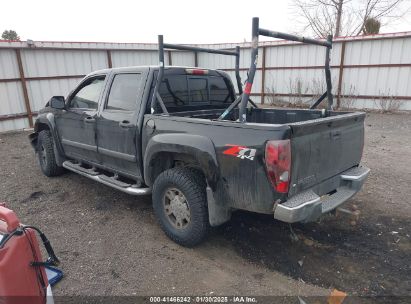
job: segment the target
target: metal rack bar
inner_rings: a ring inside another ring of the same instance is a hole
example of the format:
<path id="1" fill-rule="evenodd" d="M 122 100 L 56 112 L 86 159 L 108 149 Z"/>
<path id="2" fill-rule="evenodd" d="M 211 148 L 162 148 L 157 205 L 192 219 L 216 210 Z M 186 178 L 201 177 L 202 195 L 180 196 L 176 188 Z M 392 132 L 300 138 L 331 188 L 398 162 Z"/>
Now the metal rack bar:
<path id="1" fill-rule="evenodd" d="M 159 93 L 159 89 L 164 75 L 164 49 L 170 49 L 188 51 L 201 52 L 224 55 L 234 56 L 236 57 L 235 70 L 236 77 L 238 89 L 240 94 L 242 93 L 242 88 L 241 79 L 239 71 L 239 64 L 240 48 L 237 46 L 234 51 L 217 49 L 213 49 L 181 45 L 164 43 L 163 39 L 163 35 L 158 35 L 159 57 L 159 71 L 155 86 L 153 92 L 151 103 L 151 111 L 153 114 L 156 102 L 159 102 L 163 112 L 168 115 L 169 114 L 161 97 Z"/>
<path id="2" fill-rule="evenodd" d="M 252 39 L 251 60 L 251 64 L 248 72 L 248 76 L 241 99 L 239 111 L 239 118 L 240 122 L 246 122 L 246 111 L 257 67 L 258 53 L 258 47 L 259 35 L 263 36 L 288 40 L 309 44 L 317 45 L 326 47 L 325 72 L 327 88 L 326 94 L 328 101 L 328 108 L 330 111 L 333 107 L 333 102 L 331 76 L 329 61 L 330 61 L 330 51 L 332 47 L 332 36 L 328 36 L 328 40 L 324 41 L 282 33 L 260 28 L 259 25 L 259 18 L 255 17 L 252 21 Z M 313 106 L 316 107 L 325 97 L 325 92 Z"/>

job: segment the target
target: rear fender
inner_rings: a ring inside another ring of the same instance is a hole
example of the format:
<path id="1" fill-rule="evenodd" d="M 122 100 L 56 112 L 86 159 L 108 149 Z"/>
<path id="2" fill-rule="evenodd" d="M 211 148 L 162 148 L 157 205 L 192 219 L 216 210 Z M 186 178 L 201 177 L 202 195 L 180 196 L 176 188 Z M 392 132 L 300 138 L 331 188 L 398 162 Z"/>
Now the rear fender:
<path id="1" fill-rule="evenodd" d="M 182 134 L 160 134 L 152 137 L 147 146 L 144 158 L 144 175 L 146 184 L 151 186 L 154 182 L 153 174 L 151 164 L 159 153 L 174 153 L 190 155 L 199 164 L 200 168 L 204 174 L 208 184 L 206 190 L 209 218 L 210 226 L 217 226 L 227 221 L 231 218 L 231 211 L 223 202 L 215 200 L 216 192 L 222 192 L 217 187 L 220 176 L 219 167 L 215 151 L 215 147 L 210 139 L 206 137 L 198 135 Z"/>
<path id="2" fill-rule="evenodd" d="M 159 153 L 184 154 L 189 155 L 195 159 L 203 172 L 210 187 L 215 190 L 217 182 L 219 178 L 219 168 L 215 151 L 215 147 L 210 139 L 206 137 L 198 135 L 182 134 L 161 134 L 153 136 L 148 143 L 145 151 L 144 160 L 144 173 L 145 183 L 151 186 L 154 182 L 152 169 L 150 165 L 152 161 Z"/>

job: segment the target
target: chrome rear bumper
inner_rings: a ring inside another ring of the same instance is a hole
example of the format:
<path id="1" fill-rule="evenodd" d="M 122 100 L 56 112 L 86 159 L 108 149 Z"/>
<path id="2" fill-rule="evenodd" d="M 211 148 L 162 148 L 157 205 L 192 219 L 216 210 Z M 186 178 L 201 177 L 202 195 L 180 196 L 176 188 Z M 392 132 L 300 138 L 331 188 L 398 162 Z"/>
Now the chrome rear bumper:
<path id="1" fill-rule="evenodd" d="M 284 222 L 292 223 L 299 222 L 309 222 L 317 220 L 322 214 L 327 213 L 335 209 L 356 194 L 360 190 L 366 179 L 370 171 L 369 167 L 360 166 L 354 167 L 340 174 L 340 186 L 332 194 L 320 197 L 312 190 L 307 190 L 292 197 L 285 202 L 274 206 L 274 218 Z"/>

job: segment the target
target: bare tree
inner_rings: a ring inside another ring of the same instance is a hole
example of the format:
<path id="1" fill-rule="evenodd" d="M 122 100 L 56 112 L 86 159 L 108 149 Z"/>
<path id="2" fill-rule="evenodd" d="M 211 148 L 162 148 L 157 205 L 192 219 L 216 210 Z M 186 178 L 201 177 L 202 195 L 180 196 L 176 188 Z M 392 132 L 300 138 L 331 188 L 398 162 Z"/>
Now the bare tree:
<path id="1" fill-rule="evenodd" d="M 365 26 L 368 20 L 372 19 L 378 21 L 382 26 L 391 21 L 403 17 L 409 10 L 409 6 L 404 9 L 403 4 L 408 0 L 293 0 L 293 8 L 298 18 L 303 25 L 303 31 L 306 32 L 308 31 L 319 37 L 324 38 L 331 34 L 335 37 L 346 35 L 350 36 L 355 35 L 366 34 Z"/>
<path id="2" fill-rule="evenodd" d="M 336 9 L 336 19 L 335 32 L 335 36 L 339 36 L 341 31 L 342 10 L 343 8 L 344 0 L 333 0 L 335 1 L 331 1 Z"/>

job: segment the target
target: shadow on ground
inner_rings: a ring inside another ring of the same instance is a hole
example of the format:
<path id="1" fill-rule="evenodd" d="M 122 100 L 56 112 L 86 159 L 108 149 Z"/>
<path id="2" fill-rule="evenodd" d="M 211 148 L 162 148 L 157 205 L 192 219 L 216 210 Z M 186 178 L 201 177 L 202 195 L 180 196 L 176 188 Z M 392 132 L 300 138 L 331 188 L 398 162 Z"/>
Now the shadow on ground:
<path id="1" fill-rule="evenodd" d="M 336 288 L 355 296 L 382 296 L 401 295 L 406 296 L 411 293 L 410 284 L 411 275 L 409 262 L 411 255 L 410 231 L 411 225 L 407 219 L 398 219 L 382 216 L 376 221 L 368 219 L 360 219 L 354 226 L 351 220 L 343 216 L 330 216 L 324 219 L 320 223 L 300 224 L 290 226 L 273 220 L 271 216 L 265 216 L 243 212 L 236 212 L 229 223 L 219 228 L 217 233 L 221 233 L 226 241 L 231 243 L 239 255 L 250 261 L 302 281 L 327 288 Z"/>

